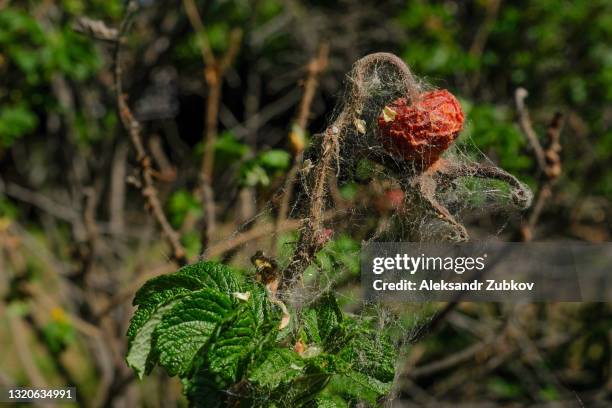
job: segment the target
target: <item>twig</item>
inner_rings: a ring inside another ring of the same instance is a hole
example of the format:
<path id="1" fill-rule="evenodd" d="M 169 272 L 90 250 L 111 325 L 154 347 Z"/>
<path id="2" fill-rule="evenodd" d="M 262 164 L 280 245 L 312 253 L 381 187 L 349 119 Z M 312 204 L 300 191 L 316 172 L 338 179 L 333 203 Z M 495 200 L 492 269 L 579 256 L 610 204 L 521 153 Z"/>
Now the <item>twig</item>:
<path id="1" fill-rule="evenodd" d="M 0 178 L 0 193 L 5 194 L 18 200 L 28 203 L 55 217 L 73 224 L 79 223 L 79 215 L 73 208 L 58 203 L 46 196 L 38 192 L 30 190 L 13 183 L 4 183 Z"/>
<path id="2" fill-rule="evenodd" d="M 126 15 L 120 27 L 114 55 L 115 67 L 114 78 L 116 90 L 116 95 L 119 113 L 122 123 L 129 135 L 137 156 L 137 160 L 140 167 L 142 186 L 140 190 L 147 203 L 148 208 L 161 228 L 164 235 L 172 247 L 171 258 L 181 266 L 187 263 L 185 250 L 180 241 L 180 237 L 170 224 L 163 210 L 153 179 L 153 173 L 151 165 L 151 160 L 144 147 L 140 131 L 141 127 L 139 123 L 134 117 L 127 102 L 127 98 L 123 93 L 121 76 L 122 72 L 120 56 L 121 56 L 121 45 L 128 30 L 137 6 L 136 2 L 131 0 L 128 5 Z"/>
<path id="3" fill-rule="evenodd" d="M 525 100 L 528 95 L 528 91 L 523 88 L 518 88 L 515 92 L 515 103 L 518 114 L 519 125 L 524 135 L 525 135 L 533 150 L 539 167 L 542 172 L 544 172 L 546 168 L 546 163 L 544 151 L 540 143 L 537 135 L 532 125 L 528 110 L 525 104 Z"/>
<path id="4" fill-rule="evenodd" d="M 502 0 L 494 0 L 486 2 L 486 14 L 484 22 L 479 28 L 470 47 L 469 52 L 470 55 L 476 58 L 480 58 L 485 47 L 488 38 L 492 30 L 500 8 Z"/>
<path id="5" fill-rule="evenodd" d="M 19 316 L 16 316 L 12 313 L 7 313 L 10 330 L 9 331 L 13 337 L 13 345 L 15 348 L 16 354 L 23 368 L 30 380 L 32 386 L 39 388 L 46 388 L 47 383 L 35 362 L 33 358 L 32 353 L 27 344 L 28 336 L 22 320 Z"/>
<path id="6" fill-rule="evenodd" d="M 328 62 L 329 46 L 326 42 L 319 46 L 318 54 L 309 62 L 307 70 L 307 76 L 304 86 L 304 92 L 298 108 L 298 112 L 289 135 L 290 142 L 295 154 L 292 166 L 286 178 L 282 192 L 276 224 L 277 228 L 274 236 L 278 236 L 280 226 L 287 217 L 289 210 L 289 205 L 293 192 L 295 180 L 303 160 L 304 140 L 304 134 L 306 130 L 312 104 L 318 83 L 318 76 L 327 68 Z M 273 243 L 272 254 L 276 250 L 275 245 Z"/>
<path id="7" fill-rule="evenodd" d="M 21 286 L 24 292 L 31 296 L 34 301 L 40 304 L 43 310 L 51 310 L 54 308 L 60 308 L 54 300 L 53 300 L 42 290 L 35 285 L 30 283 L 23 283 Z M 67 313 L 64 308 L 62 308 L 66 313 L 66 317 L 78 331 L 87 336 L 92 337 L 96 337 L 101 335 L 100 329 L 92 324 L 73 314 Z"/>
<path id="8" fill-rule="evenodd" d="M 528 93 L 524 88 L 518 88 L 515 94 L 517 109 L 519 113 L 519 121 L 523 133 L 532 145 L 538 164 L 540 170 L 539 181 L 539 186 L 534 206 L 527 220 L 520 228 L 520 236 L 523 241 L 532 241 L 535 228 L 546 203 L 552 196 L 552 189 L 561 173 L 562 168 L 560 154 L 561 148 L 560 139 L 563 123 L 563 114 L 556 112 L 548 127 L 547 132 L 547 145 L 546 150 L 543 149 L 536 134 L 531 125 L 528 110 L 524 102 L 524 100 Z"/>
<path id="9" fill-rule="evenodd" d="M 105 302 L 94 315 L 94 320 L 98 321 L 108 314 L 114 309 L 133 297 L 136 291 L 148 280 L 154 277 L 165 273 L 169 273 L 174 270 L 166 264 L 160 267 L 152 269 L 133 280 L 124 287 L 121 291 Z"/>
<path id="10" fill-rule="evenodd" d="M 483 22 L 478 29 L 469 49 L 469 53 L 475 60 L 479 60 L 484 52 L 487 41 L 494 27 L 498 15 L 502 0 L 492 0 L 486 2 L 486 14 Z M 475 71 L 473 76 L 468 81 L 469 89 L 475 89 L 479 82 L 481 77 L 481 69 Z"/>
<path id="11" fill-rule="evenodd" d="M 158 168 L 160 169 L 159 174 L 156 175 L 157 179 L 161 181 L 169 183 L 174 181 L 176 178 L 176 168 L 171 164 L 170 160 L 164 151 L 162 144 L 161 138 L 157 135 L 153 135 L 149 141 L 149 148 Z"/>
<path id="12" fill-rule="evenodd" d="M 111 42 L 115 42 L 118 37 L 118 30 L 113 28 L 109 28 L 103 21 L 95 20 L 91 19 L 87 17 L 79 17 L 75 23 L 73 27 L 75 31 L 88 35 L 99 40 Z"/>
<path id="13" fill-rule="evenodd" d="M 204 206 L 204 228 L 201 235 L 202 248 L 206 248 L 211 240 L 215 227 L 216 220 L 214 191 L 212 185 L 214 166 L 214 148 L 218 131 L 218 120 L 223 78 L 227 70 L 233 62 L 239 50 L 243 32 L 239 29 L 233 29 L 230 34 L 228 47 L 224 54 L 219 58 L 214 55 L 201 17 L 194 0 L 183 0 L 185 11 L 192 26 L 198 35 L 201 53 L 204 65 L 204 78 L 208 88 L 208 93 L 205 111 L 206 123 L 203 138 L 204 149 L 200 173 L 201 189 L 200 193 Z"/>
<path id="14" fill-rule="evenodd" d="M 496 341 L 498 336 L 496 335 L 481 341 L 476 342 L 470 346 L 445 358 L 433 362 L 423 366 L 415 367 L 411 372 L 406 374 L 411 378 L 415 378 L 427 376 L 443 371 L 460 364 L 471 359 L 488 348 Z"/>
<path id="15" fill-rule="evenodd" d="M 311 107 L 316 91 L 318 84 L 319 75 L 324 71 L 325 71 L 328 65 L 329 45 L 328 43 L 323 43 L 319 46 L 317 54 L 309 63 L 307 69 L 307 77 L 304 83 L 304 91 L 302 99 L 299 106 L 297 115 L 294 123 L 302 129 L 306 128 L 310 114 Z"/>
<path id="16" fill-rule="evenodd" d="M 116 235 L 120 235 L 124 232 L 125 226 L 125 210 L 124 212 L 126 193 L 126 165 L 128 153 L 128 146 L 122 141 L 116 148 L 112 163 L 109 200 L 110 220 L 109 228 L 112 234 Z"/>

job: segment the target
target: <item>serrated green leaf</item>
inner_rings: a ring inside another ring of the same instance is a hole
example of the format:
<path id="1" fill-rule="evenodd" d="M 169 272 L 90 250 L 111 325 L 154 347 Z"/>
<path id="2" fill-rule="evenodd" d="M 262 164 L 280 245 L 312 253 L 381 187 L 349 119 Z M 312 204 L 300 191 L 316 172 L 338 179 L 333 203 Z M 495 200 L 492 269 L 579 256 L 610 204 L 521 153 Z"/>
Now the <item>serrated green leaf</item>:
<path id="1" fill-rule="evenodd" d="M 365 401 L 373 405 L 380 399 L 385 396 L 391 391 L 392 382 L 382 382 L 357 371 L 350 371 L 344 374 L 333 376 L 330 381 L 326 390 L 334 395 L 338 395 L 347 400 L 355 402 L 360 402 Z"/>
<path id="2" fill-rule="evenodd" d="M 244 375 L 247 366 L 258 356 L 271 346 L 277 336 L 278 326 L 281 316 L 280 311 L 274 310 L 267 297 L 267 292 L 259 283 L 250 288 L 250 298 L 246 303 L 242 303 L 233 320 L 225 322 L 217 337 L 211 340 L 210 348 L 206 351 L 207 357 L 207 366 L 210 371 L 216 373 L 227 383 L 236 382 Z"/>
<path id="3" fill-rule="evenodd" d="M 168 275 L 161 275 L 149 280 L 137 291 L 132 304 L 136 306 L 151 304 L 159 304 L 159 300 L 163 300 L 164 296 L 163 292 L 180 292 L 181 289 L 189 291 L 194 290 L 201 289 L 203 286 L 201 281 L 195 277 L 186 275 L 181 275 L 177 273 L 175 273 Z"/>
<path id="4" fill-rule="evenodd" d="M 238 281 L 236 272 L 231 268 L 218 262 L 204 261 L 185 266 L 178 270 L 177 274 L 194 277 L 198 279 L 202 283 L 204 287 L 213 288 L 223 293 L 229 294 L 235 292 L 242 292 L 242 288 Z"/>
<path id="5" fill-rule="evenodd" d="M 133 368 L 139 378 L 141 379 L 147 370 L 147 363 L 151 349 L 151 340 L 153 331 L 162 318 L 164 314 L 170 310 L 179 300 L 174 300 L 157 308 L 149 317 L 147 321 L 142 325 L 131 340 L 129 346 L 126 361 L 129 367 Z"/>
<path id="6" fill-rule="evenodd" d="M 170 311 L 165 314 L 153 332 L 152 363 L 158 363 L 165 368 L 169 375 L 184 375 L 190 368 L 193 360 L 197 353 L 208 341 L 219 326 L 233 311 L 233 304 L 230 296 L 213 289 L 206 288 L 182 298 Z"/>
<path id="7" fill-rule="evenodd" d="M 224 399 L 225 396 L 212 380 L 212 374 L 206 371 L 198 371 L 192 378 L 182 380 L 184 392 L 188 399 L 191 407 L 221 408 L 226 406 Z"/>
<path id="8" fill-rule="evenodd" d="M 319 330 L 317 315 L 317 311 L 312 308 L 303 311 L 301 316 L 302 328 L 306 337 L 306 343 L 309 344 L 313 343 L 317 344 L 321 344 L 322 340 L 320 335 Z"/>
<path id="9" fill-rule="evenodd" d="M 396 352 L 393 345 L 385 333 L 379 333 L 370 330 L 358 332 L 354 335 L 342 350 L 338 353 L 338 357 L 350 364 L 353 370 L 357 371 L 383 382 L 393 381 L 395 370 L 395 362 Z"/>
<path id="10" fill-rule="evenodd" d="M 222 382 L 223 387 L 230 385 L 238 381 L 242 374 L 245 365 L 253 351 L 263 339 L 266 333 L 260 329 L 263 322 L 256 320 L 255 315 L 251 304 L 242 304 L 234 319 L 226 323 L 219 331 L 217 336 L 211 340 L 210 346 L 206 351 L 206 362 L 208 370 L 217 375 Z M 267 328 L 268 333 L 273 327 L 268 323 Z M 248 303 L 252 302 L 251 298 Z"/>
<path id="11" fill-rule="evenodd" d="M 349 404 L 344 399 L 337 395 L 321 395 L 315 400 L 315 404 L 316 408 L 349 408 Z"/>
<path id="12" fill-rule="evenodd" d="M 250 372 L 248 378 L 250 382 L 260 387 L 270 390 L 277 388 L 282 382 L 289 382 L 303 373 L 306 364 L 302 358 L 295 351 L 285 348 L 274 348 L 266 353 L 260 364 Z"/>
<path id="13" fill-rule="evenodd" d="M 178 297 L 187 295 L 192 291 L 202 288 L 201 282 L 194 277 L 186 276 L 179 276 L 175 274 L 163 275 L 152 279 L 145 283 L 137 292 L 133 301 L 134 305 L 140 306 L 132 318 L 127 333 L 130 344 L 141 329 L 151 317 L 157 308 L 167 302 Z"/>
<path id="14" fill-rule="evenodd" d="M 176 273 L 156 277 L 148 281 L 137 291 L 132 304 L 139 307 L 131 320 L 127 335 L 131 342 L 142 327 L 148 320 L 158 307 L 172 299 L 189 294 L 193 291 L 208 287 L 216 289 L 224 293 L 240 292 L 241 288 L 236 278 L 236 274 L 230 267 L 214 262 L 199 262 L 182 268 Z"/>
<path id="15" fill-rule="evenodd" d="M 317 325 L 321 340 L 325 344 L 331 342 L 338 333 L 341 324 L 343 320 L 343 316 L 341 311 L 333 294 L 328 293 L 319 300 L 314 307 L 317 315 Z"/>

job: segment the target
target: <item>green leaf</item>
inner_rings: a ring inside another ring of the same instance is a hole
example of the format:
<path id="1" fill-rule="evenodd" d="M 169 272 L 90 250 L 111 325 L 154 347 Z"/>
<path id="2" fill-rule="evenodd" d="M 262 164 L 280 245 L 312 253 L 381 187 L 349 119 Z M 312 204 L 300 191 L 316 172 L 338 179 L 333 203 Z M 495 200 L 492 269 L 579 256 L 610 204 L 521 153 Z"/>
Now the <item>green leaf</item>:
<path id="1" fill-rule="evenodd" d="M 131 339 L 126 360 L 129 367 L 133 368 L 139 378 L 142 379 L 144 374 L 152 368 L 149 357 L 150 356 L 152 335 L 155 328 L 162 318 L 164 314 L 170 310 L 179 300 L 174 300 L 156 309 L 143 324 Z"/>
<path id="2" fill-rule="evenodd" d="M 134 306 L 145 305 L 151 303 L 158 303 L 158 297 L 161 293 L 178 289 L 195 290 L 202 288 L 203 286 L 200 280 L 196 277 L 184 274 L 173 273 L 175 274 L 162 275 L 154 278 L 146 282 L 136 293 L 132 303 Z"/>
<path id="3" fill-rule="evenodd" d="M 303 311 L 301 316 L 302 328 L 304 333 L 306 337 L 305 339 L 308 344 L 314 343 L 317 344 L 322 344 L 321 336 L 319 332 L 319 328 L 316 309 L 310 308 Z"/>
<path id="4" fill-rule="evenodd" d="M 283 150 L 273 149 L 261 153 L 258 158 L 259 163 L 264 167 L 269 169 L 276 170 L 283 170 L 288 168 L 291 162 L 291 156 L 288 152 Z"/>
<path id="5" fill-rule="evenodd" d="M 182 381 L 184 389 L 184 393 L 187 397 L 192 407 L 220 408 L 227 406 L 224 400 L 227 396 L 216 385 L 212 380 L 212 374 L 204 370 L 195 373 L 195 375 L 189 379 L 183 379 Z"/>
<path id="6" fill-rule="evenodd" d="M 281 313 L 274 313 L 270 308 L 270 303 L 267 299 L 265 289 L 258 285 L 249 291 L 250 297 L 248 301 L 240 306 L 234 319 L 225 323 L 217 336 L 210 341 L 210 347 L 206 351 L 207 369 L 218 375 L 223 382 L 223 386 L 228 386 L 238 381 L 243 375 L 253 356 L 260 354 L 275 340 Z"/>
<path id="7" fill-rule="evenodd" d="M 6 106 L 0 107 L 0 146 L 9 146 L 19 137 L 34 130 L 38 123 L 38 118 L 27 106 L 23 104 L 12 106 Z"/>
<path id="8" fill-rule="evenodd" d="M 186 275 L 170 274 L 172 275 L 163 275 L 152 279 L 145 283 L 137 292 L 133 301 L 133 305 L 139 306 L 131 320 L 127 333 L 131 347 L 131 343 L 139 330 L 145 325 L 157 308 L 172 299 L 189 294 L 192 290 L 196 290 L 203 287 L 202 283 L 197 278 Z"/>
<path id="9" fill-rule="evenodd" d="M 137 292 L 133 303 L 139 307 L 132 319 L 128 332 L 129 340 L 128 363 L 140 377 L 157 363 L 165 367 L 170 375 L 183 375 L 190 371 L 198 351 L 203 350 L 194 369 L 204 369 L 218 376 L 224 386 L 238 380 L 251 358 L 251 354 L 268 344 L 276 337 L 279 314 L 268 300 L 265 288 L 259 284 L 250 284 L 246 286 L 250 296 L 247 301 L 239 300 L 234 294 L 244 290 L 235 277 L 236 273 L 230 267 L 214 262 L 201 262 L 181 268 L 177 273 L 157 277 L 150 280 Z M 209 343 L 211 347 L 203 347 Z"/>
<path id="10" fill-rule="evenodd" d="M 248 161 L 242 166 L 240 170 L 240 174 L 239 178 L 241 183 L 246 186 L 253 187 L 260 185 L 263 186 L 268 186 L 270 183 L 270 179 L 265 169 L 254 161 Z"/>
<path id="11" fill-rule="evenodd" d="M 170 376 L 177 375 L 185 375 L 191 367 L 192 362 L 197 353 L 208 341 L 224 320 L 232 313 L 233 305 L 231 296 L 212 289 L 206 288 L 182 298 L 164 317 L 153 331 L 152 362 L 157 363 L 164 367 Z"/>
<path id="12" fill-rule="evenodd" d="M 316 408 L 349 408 L 349 405 L 344 399 L 337 395 L 328 395 L 324 394 L 316 398 L 315 405 L 316 403 Z"/>
<path id="13" fill-rule="evenodd" d="M 182 224 L 187 216 L 191 214 L 195 217 L 201 216 L 203 208 L 201 203 L 192 192 L 185 189 L 181 189 L 172 194 L 168 201 L 168 208 L 173 226 L 178 227 Z"/>
<path id="14" fill-rule="evenodd" d="M 240 290 L 240 286 L 236 280 L 234 271 L 227 266 L 212 262 L 200 262 L 180 269 L 177 273 L 159 276 L 148 281 L 137 291 L 133 303 L 139 307 L 132 318 L 127 334 L 129 339 L 129 343 L 127 359 L 128 365 L 134 369 L 139 377 L 152 368 L 156 361 L 151 355 L 153 334 L 165 314 L 178 304 L 181 298 L 205 287 L 212 288 L 226 294 Z"/>
<path id="15" fill-rule="evenodd" d="M 204 262 L 200 262 L 182 267 L 177 273 L 178 274 L 198 278 L 204 287 L 213 288 L 223 293 L 229 294 L 234 292 L 238 292 L 242 291 L 241 286 L 237 279 L 237 272 L 228 266 L 217 262 L 206 261 Z"/>
<path id="16" fill-rule="evenodd" d="M 250 353 L 251 349 L 250 345 L 256 338 L 256 324 L 252 314 L 245 310 L 249 306 L 243 306 L 243 310 L 239 313 L 235 319 L 228 324 L 228 327 L 221 331 L 217 337 L 211 339 L 210 346 L 206 351 L 207 357 L 207 361 L 210 371 L 217 374 L 226 386 L 231 384 L 237 381 L 241 370 L 241 364 Z"/>
<path id="17" fill-rule="evenodd" d="M 227 163 L 231 161 L 237 160 L 242 158 L 248 154 L 250 150 L 249 146 L 237 140 L 235 135 L 228 131 L 224 131 L 217 139 L 215 143 L 215 154 L 220 163 Z"/>
<path id="18" fill-rule="evenodd" d="M 343 318 L 342 313 L 337 303 L 335 296 L 331 293 L 327 293 L 318 301 L 314 307 L 317 315 L 317 324 L 322 343 L 329 345 L 334 338 L 334 336 L 338 334 Z"/>
<path id="19" fill-rule="evenodd" d="M 392 383 L 390 382 L 385 383 L 356 371 L 351 371 L 342 375 L 336 375 L 332 377 L 326 390 L 333 394 L 355 402 L 365 401 L 375 406 L 378 400 L 386 395 L 390 392 Z"/>
<path id="20" fill-rule="evenodd" d="M 396 351 L 390 339 L 384 333 L 380 333 L 370 330 L 357 332 L 339 353 L 338 356 L 345 361 L 351 364 L 352 369 L 374 378 L 382 382 L 388 382 L 393 381 L 395 372 L 395 363 Z"/>
<path id="21" fill-rule="evenodd" d="M 266 352 L 264 360 L 250 372 L 248 378 L 251 383 L 268 390 L 274 390 L 283 383 L 291 381 L 301 375 L 305 367 L 305 362 L 297 353 L 292 350 L 285 348 L 275 348 Z"/>
<path id="22" fill-rule="evenodd" d="M 285 402 L 285 406 L 290 406 L 301 407 L 311 403 L 316 397 L 326 386 L 336 368 L 334 362 L 333 356 L 329 355 L 320 355 L 314 358 L 305 360 L 306 366 L 303 374 L 297 377 L 284 387 L 280 387 L 275 393 L 277 399 Z"/>

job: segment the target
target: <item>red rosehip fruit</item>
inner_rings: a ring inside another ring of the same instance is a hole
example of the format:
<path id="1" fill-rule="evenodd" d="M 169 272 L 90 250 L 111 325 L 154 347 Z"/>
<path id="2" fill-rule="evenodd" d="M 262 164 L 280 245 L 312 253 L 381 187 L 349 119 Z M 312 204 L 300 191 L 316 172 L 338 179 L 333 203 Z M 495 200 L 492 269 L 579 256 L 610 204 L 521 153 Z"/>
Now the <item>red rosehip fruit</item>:
<path id="1" fill-rule="evenodd" d="M 463 126 L 464 115 L 457 99 L 448 90 L 436 90 L 423 93 L 410 105 L 406 98 L 399 98 L 384 107 L 378 118 L 379 135 L 381 142 L 387 151 L 400 156 L 407 160 L 414 161 L 419 167 L 426 168 L 432 165 L 452 143 L 457 137 Z"/>

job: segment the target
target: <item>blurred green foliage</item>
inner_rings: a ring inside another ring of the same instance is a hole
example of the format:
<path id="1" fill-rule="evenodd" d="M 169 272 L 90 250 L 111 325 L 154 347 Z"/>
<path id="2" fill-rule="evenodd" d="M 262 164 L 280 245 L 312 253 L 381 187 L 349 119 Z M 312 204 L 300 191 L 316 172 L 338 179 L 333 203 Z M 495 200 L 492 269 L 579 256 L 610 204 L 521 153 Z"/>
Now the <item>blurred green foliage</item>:
<path id="1" fill-rule="evenodd" d="M 286 151 L 278 149 L 271 149 L 258 154 L 252 159 L 245 162 L 241 167 L 239 179 L 243 185 L 252 187 L 259 186 L 265 187 L 269 186 L 273 177 L 279 175 L 283 171 L 288 169 L 291 163 L 291 155 Z"/>
<path id="2" fill-rule="evenodd" d="M 0 38 L 1 62 L 0 69 L 9 73 L 4 78 L 12 83 L 20 86 L 3 89 L 3 97 L 0 106 L 0 146 L 8 147 L 18 138 L 35 130 L 39 123 L 39 116 L 43 110 L 61 110 L 59 102 L 49 94 L 48 89 L 56 74 L 60 73 L 67 78 L 76 82 L 86 81 L 101 68 L 101 60 L 92 41 L 75 32 L 69 24 L 44 24 L 29 13 L 19 8 L 7 7 L 0 11 Z"/>

